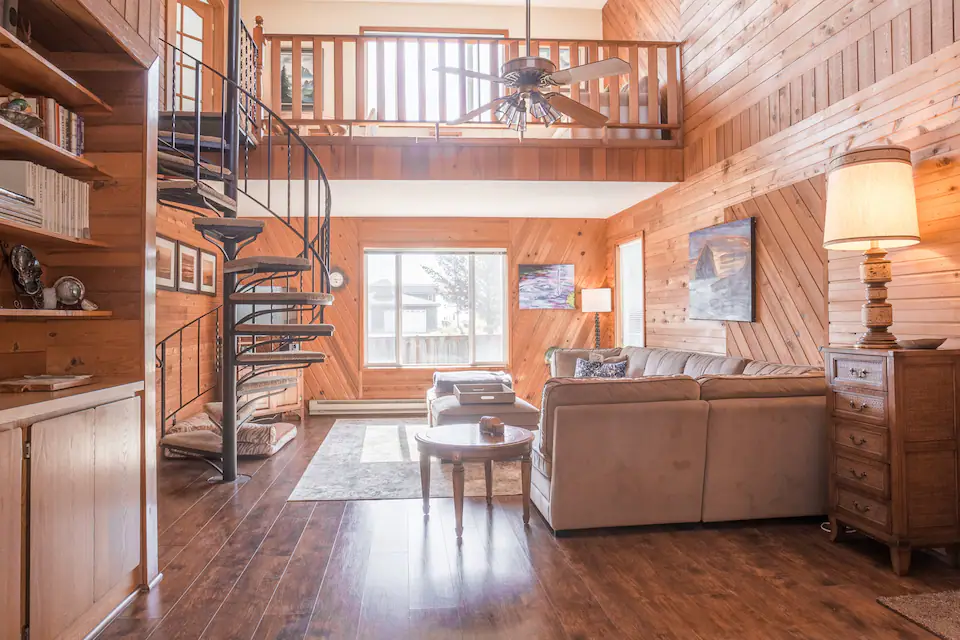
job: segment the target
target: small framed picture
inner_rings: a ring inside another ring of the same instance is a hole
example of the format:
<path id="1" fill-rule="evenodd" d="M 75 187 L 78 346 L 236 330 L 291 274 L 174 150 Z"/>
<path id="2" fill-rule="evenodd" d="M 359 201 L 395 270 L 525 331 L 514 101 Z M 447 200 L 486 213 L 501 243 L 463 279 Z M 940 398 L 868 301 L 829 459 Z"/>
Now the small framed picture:
<path id="1" fill-rule="evenodd" d="M 179 243 L 177 276 L 178 290 L 182 292 L 195 293 L 199 291 L 199 249 L 183 243 Z"/>
<path id="2" fill-rule="evenodd" d="M 169 291 L 177 291 L 176 271 L 177 265 L 177 242 L 162 235 L 157 235 L 156 240 L 156 283 L 157 289 Z"/>
<path id="3" fill-rule="evenodd" d="M 216 295 L 217 287 L 217 257 L 215 253 L 201 250 L 200 256 L 199 288 L 201 293 L 208 295 Z"/>

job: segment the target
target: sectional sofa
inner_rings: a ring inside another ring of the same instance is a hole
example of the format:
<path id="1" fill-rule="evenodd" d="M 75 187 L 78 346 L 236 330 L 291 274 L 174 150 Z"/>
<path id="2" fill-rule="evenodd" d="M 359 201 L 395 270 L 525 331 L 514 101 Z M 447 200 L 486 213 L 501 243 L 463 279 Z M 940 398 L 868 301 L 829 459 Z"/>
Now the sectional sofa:
<path id="1" fill-rule="evenodd" d="M 553 355 L 551 375 L 543 390 L 540 425 L 533 453 L 532 500 L 554 530 L 675 523 L 710 522 L 817 515 L 825 513 L 828 475 L 826 405 L 826 385 L 822 368 L 771 363 L 667 349 L 625 348 L 595 351 L 558 349 Z M 591 352 L 608 359 L 627 359 L 626 379 L 573 378 L 577 358 L 589 359 Z"/>

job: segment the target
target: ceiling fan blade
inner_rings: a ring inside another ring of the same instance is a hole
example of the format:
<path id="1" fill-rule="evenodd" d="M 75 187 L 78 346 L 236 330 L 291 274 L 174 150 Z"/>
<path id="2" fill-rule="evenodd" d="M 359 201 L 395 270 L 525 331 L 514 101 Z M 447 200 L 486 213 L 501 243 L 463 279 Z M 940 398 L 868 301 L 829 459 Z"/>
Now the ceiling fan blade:
<path id="1" fill-rule="evenodd" d="M 549 93 L 544 96 L 550 105 L 562 113 L 570 117 L 579 124 L 591 128 L 599 128 L 604 126 L 609 119 L 599 112 L 585 106 L 578 102 L 558 93 Z"/>
<path id="2" fill-rule="evenodd" d="M 459 125 L 470 121 L 480 115 L 497 107 L 502 102 L 508 99 L 509 95 L 503 97 L 497 98 L 476 109 L 465 114 L 455 120 L 449 121 L 445 124 L 452 125 Z"/>
<path id="3" fill-rule="evenodd" d="M 604 60 L 554 72 L 545 79 L 559 85 L 565 85 L 598 79 L 603 77 L 626 74 L 630 72 L 631 68 L 630 64 L 619 58 L 609 58 Z"/>
<path id="4" fill-rule="evenodd" d="M 480 72 L 467 69 L 444 67 L 434 69 L 434 71 L 439 72 L 466 76 L 467 77 L 499 83 L 508 83 L 506 79 L 496 76 Z"/>

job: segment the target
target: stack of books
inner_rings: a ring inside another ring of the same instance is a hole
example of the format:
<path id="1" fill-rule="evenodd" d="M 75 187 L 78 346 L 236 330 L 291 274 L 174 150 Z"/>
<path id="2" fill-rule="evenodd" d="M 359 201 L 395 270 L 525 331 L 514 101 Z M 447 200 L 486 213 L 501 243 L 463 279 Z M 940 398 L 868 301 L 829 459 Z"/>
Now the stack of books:
<path id="1" fill-rule="evenodd" d="M 43 119 L 44 125 L 37 134 L 49 142 L 75 155 L 82 155 L 84 148 L 84 124 L 83 117 L 63 107 L 52 98 L 44 97 L 31 97 L 25 96 L 24 99 L 29 103 L 33 113 Z"/>
<path id="2" fill-rule="evenodd" d="M 73 237 L 89 238 L 89 185 L 31 162 L 12 161 L 0 161 L 0 220 L 7 220 Z"/>

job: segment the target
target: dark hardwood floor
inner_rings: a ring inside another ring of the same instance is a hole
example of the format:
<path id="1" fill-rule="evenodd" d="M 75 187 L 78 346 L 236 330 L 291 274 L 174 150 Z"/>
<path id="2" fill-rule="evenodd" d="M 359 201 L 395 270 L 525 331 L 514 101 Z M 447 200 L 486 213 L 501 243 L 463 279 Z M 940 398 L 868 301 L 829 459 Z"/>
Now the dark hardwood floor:
<path id="1" fill-rule="evenodd" d="M 910 577 L 898 578 L 889 571 L 886 548 L 866 540 L 833 545 L 815 522 L 771 522 L 703 527 L 661 527 L 589 533 L 555 539 L 535 510 L 527 529 L 523 528 L 518 498 L 498 498 L 490 511 L 482 499 L 467 499 L 463 543 L 455 543 L 452 500 L 435 498 L 430 519 L 422 518 L 420 500 L 300 503 L 285 502 L 334 420 L 313 418 L 296 441 L 270 460 L 242 462 L 242 470 L 253 478 L 240 487 L 207 484 L 208 472 L 195 462 L 163 461 L 160 477 L 160 553 L 164 579 L 153 591 L 143 594 L 104 631 L 101 638 L 208 639 L 381 639 L 526 638 L 833 639 L 934 638 L 929 634 L 876 603 L 875 597 L 960 588 L 960 572 L 919 553 Z"/>

